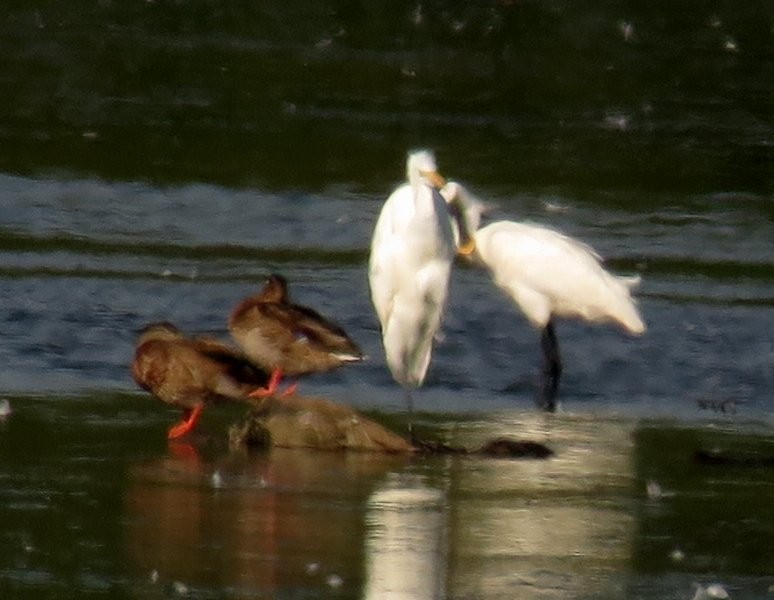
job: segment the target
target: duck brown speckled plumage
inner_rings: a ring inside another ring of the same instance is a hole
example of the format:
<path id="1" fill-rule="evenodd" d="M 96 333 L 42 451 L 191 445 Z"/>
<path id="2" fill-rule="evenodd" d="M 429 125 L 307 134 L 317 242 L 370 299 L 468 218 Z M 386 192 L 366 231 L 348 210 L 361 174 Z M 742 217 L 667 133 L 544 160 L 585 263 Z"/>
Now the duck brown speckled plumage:
<path id="1" fill-rule="evenodd" d="M 241 301 L 233 311 L 229 320 L 229 329 L 233 338 L 249 359 L 262 368 L 271 371 L 271 379 L 265 389 L 256 391 L 253 395 L 267 396 L 276 393 L 282 375 L 300 375 L 328 371 L 346 363 L 363 360 L 363 354 L 342 328 L 310 308 L 290 302 L 288 294 L 287 282 L 283 276 L 274 274 L 269 276 L 266 284 L 260 293 Z M 294 386 L 284 393 L 288 394 L 295 390 Z"/>
<path id="2" fill-rule="evenodd" d="M 132 375 L 138 385 L 168 404 L 182 408 L 184 412 L 183 420 L 168 431 L 169 439 L 180 437 L 192 430 L 198 421 L 205 404 L 223 399 L 244 400 L 251 391 L 268 383 L 268 375 L 249 361 L 237 350 L 212 338 L 188 338 L 172 324 L 165 322 L 149 324 L 141 331 L 136 343 L 135 355 L 132 365 Z"/>

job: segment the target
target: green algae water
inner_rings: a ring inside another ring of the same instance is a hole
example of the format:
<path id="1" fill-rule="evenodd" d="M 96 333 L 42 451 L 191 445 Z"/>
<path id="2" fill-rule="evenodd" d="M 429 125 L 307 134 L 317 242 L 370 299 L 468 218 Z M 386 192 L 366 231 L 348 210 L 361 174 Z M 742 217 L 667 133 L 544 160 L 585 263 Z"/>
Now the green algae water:
<path id="1" fill-rule="evenodd" d="M 733 598 L 769 598 L 774 560 L 769 550 L 774 527 L 769 504 L 774 484 L 774 442 L 761 424 L 714 418 L 690 423 L 588 414 L 547 416 L 518 410 L 454 420 L 426 413 L 420 421 L 425 434 L 471 446 L 502 435 L 543 442 L 557 453 L 547 460 L 496 459 L 457 455 L 413 457 L 284 449 L 253 453 L 227 451 L 222 425 L 242 414 L 237 409 L 208 416 L 190 441 L 168 445 L 163 438 L 173 411 L 159 410 L 151 399 L 125 394 L 96 394 L 80 397 L 11 398 L 15 412 L 3 425 L 0 447 L 2 542 L 0 553 L 0 589 L 4 597 L 383 598 L 691 598 L 696 585 L 722 585 Z"/>

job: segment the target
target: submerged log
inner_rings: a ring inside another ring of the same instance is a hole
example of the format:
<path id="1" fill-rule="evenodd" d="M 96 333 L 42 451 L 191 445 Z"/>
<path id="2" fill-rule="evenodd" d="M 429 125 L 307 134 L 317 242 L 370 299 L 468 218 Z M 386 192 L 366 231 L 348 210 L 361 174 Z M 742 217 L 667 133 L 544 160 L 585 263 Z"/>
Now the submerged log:
<path id="1" fill-rule="evenodd" d="M 303 448 L 331 450 L 371 451 L 393 453 L 407 453 L 415 451 L 408 441 L 352 409 L 325 399 L 293 395 L 282 397 L 269 397 L 255 400 L 254 407 L 242 423 L 230 426 L 229 441 L 231 446 Z"/>
<path id="2" fill-rule="evenodd" d="M 281 397 L 268 397 L 254 400 L 252 409 L 242 422 L 234 424 L 229 428 L 229 445 L 233 448 L 246 448 L 267 449 L 271 447 L 294 448 L 306 448 L 320 450 L 344 450 L 365 452 L 429 454 L 456 454 L 494 457 L 546 459 L 554 454 L 552 450 L 539 442 L 498 438 L 490 441 L 478 448 L 470 449 L 460 446 L 454 446 L 438 441 L 415 440 L 411 442 L 351 408 L 325 399 L 292 395 Z"/>
<path id="3" fill-rule="evenodd" d="M 774 456 L 748 455 L 741 454 L 737 455 L 721 451 L 700 449 L 694 453 L 694 461 L 700 465 L 709 466 L 718 466 L 748 468 L 763 468 L 767 469 L 774 468 Z"/>

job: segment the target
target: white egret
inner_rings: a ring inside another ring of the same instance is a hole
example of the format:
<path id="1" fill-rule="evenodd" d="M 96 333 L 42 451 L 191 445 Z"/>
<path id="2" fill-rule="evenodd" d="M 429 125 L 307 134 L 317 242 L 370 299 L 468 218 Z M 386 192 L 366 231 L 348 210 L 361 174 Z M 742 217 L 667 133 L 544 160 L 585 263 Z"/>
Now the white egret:
<path id="1" fill-rule="evenodd" d="M 425 150 L 410 153 L 407 162 L 407 183 L 396 189 L 385 202 L 374 229 L 369 262 L 369 281 L 372 301 L 380 322 L 387 364 L 394 379 L 404 388 L 409 415 L 409 430 L 413 438 L 412 423 L 413 400 L 411 392 L 422 385 L 431 358 L 433 339 L 439 328 L 447 295 L 449 278 L 456 247 L 447 204 L 438 190 L 446 183 L 438 173 L 434 156 L 431 152 Z"/>
<path id="2" fill-rule="evenodd" d="M 591 322 L 614 322 L 632 334 L 642 334 L 646 328 L 630 292 L 640 282 L 640 277 L 622 277 L 611 274 L 603 268 L 601 258 L 590 246 L 554 230 L 540 225 L 508 221 L 498 221 L 479 228 L 483 205 L 458 183 L 450 181 L 441 191 L 447 201 L 462 205 L 465 219 L 460 222 L 467 231 L 459 232 L 458 237 L 472 236 L 475 243 L 475 255 L 489 270 L 495 283 L 514 301 L 532 325 L 541 331 L 541 343 L 544 360 L 543 380 L 538 399 L 539 406 L 549 411 L 555 410 L 555 402 L 562 366 L 554 325 L 556 317 L 575 317 Z"/>

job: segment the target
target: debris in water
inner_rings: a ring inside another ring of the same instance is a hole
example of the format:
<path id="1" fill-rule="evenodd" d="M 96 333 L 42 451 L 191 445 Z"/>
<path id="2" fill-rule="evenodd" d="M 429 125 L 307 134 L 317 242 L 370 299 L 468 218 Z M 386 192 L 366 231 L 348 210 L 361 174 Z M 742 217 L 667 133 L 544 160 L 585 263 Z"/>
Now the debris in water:
<path id="1" fill-rule="evenodd" d="M 634 32 L 634 27 L 632 23 L 627 21 L 619 21 L 618 25 L 619 31 L 623 37 L 624 41 L 628 42 L 632 40 Z"/>
<path id="2" fill-rule="evenodd" d="M 696 589 L 692 600 L 709 600 L 711 599 L 726 600 L 730 598 L 729 594 L 722 585 L 716 583 L 708 585 L 706 588 L 700 584 L 695 583 L 693 584 Z"/>
<path id="3" fill-rule="evenodd" d="M 659 483 L 653 480 L 649 480 L 646 484 L 646 489 L 647 495 L 649 499 L 658 500 L 662 498 L 663 494 L 662 489 Z"/>
<path id="4" fill-rule="evenodd" d="M 175 594 L 180 595 L 186 595 L 189 590 L 187 585 L 179 581 L 175 581 L 172 585 L 172 588 Z"/>
<path id="5" fill-rule="evenodd" d="M 736 455 L 720 451 L 715 449 L 711 450 L 700 449 L 695 452 L 693 458 L 696 463 L 704 466 L 723 467 L 769 468 L 774 468 L 774 456 L 770 455 L 747 454 L 743 454 Z"/>
<path id="6" fill-rule="evenodd" d="M 306 573 L 310 575 L 314 574 L 318 572 L 320 568 L 320 564 L 316 562 L 311 562 L 306 565 Z"/>
<path id="7" fill-rule="evenodd" d="M 727 599 L 731 597 L 722 585 L 718 584 L 711 584 L 706 588 L 706 592 L 709 598 Z"/>
<path id="8" fill-rule="evenodd" d="M 674 562 L 680 562 L 684 560 L 685 559 L 685 555 L 683 551 L 678 548 L 675 548 L 670 554 L 670 559 Z"/>
<path id="9" fill-rule="evenodd" d="M 342 586 L 343 582 L 343 578 L 341 576 L 334 574 L 330 574 L 326 579 L 326 583 L 329 587 L 334 588 L 338 588 Z"/>
<path id="10" fill-rule="evenodd" d="M 737 404 L 742 402 L 732 398 L 716 399 L 704 398 L 700 398 L 696 400 L 699 409 L 704 410 L 711 410 L 714 412 L 736 414 L 737 410 Z"/>
<path id="11" fill-rule="evenodd" d="M 488 442 L 479 449 L 477 453 L 488 456 L 497 457 L 544 459 L 553 456 L 554 452 L 549 448 L 541 443 L 527 440 L 513 440 L 506 438 L 498 438 Z"/>
<path id="12" fill-rule="evenodd" d="M 13 413 L 10 402 L 7 399 L 3 398 L 4 399 L 0 399 L 0 421 L 4 421 Z"/>
<path id="13" fill-rule="evenodd" d="M 213 488 L 217 489 L 221 489 L 224 485 L 223 479 L 219 471 L 217 470 L 213 472 L 211 477 L 211 481 Z"/>
<path id="14" fill-rule="evenodd" d="M 724 41 L 723 47 L 727 52 L 735 53 L 739 51 L 738 43 L 733 37 L 727 36 Z"/>

